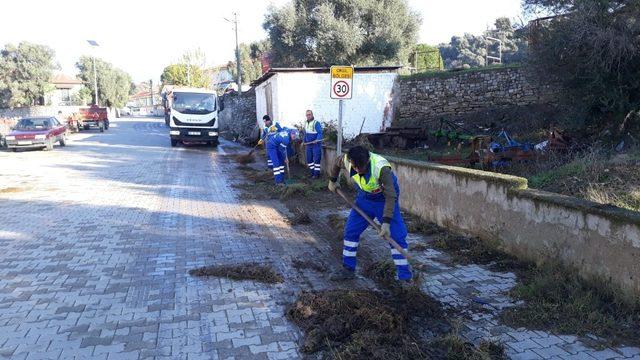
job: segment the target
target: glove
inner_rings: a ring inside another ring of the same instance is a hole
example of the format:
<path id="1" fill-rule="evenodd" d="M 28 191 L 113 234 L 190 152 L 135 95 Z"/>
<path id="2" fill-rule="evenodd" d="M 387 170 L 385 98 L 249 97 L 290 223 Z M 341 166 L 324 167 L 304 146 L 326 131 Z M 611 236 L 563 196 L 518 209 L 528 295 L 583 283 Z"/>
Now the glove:
<path id="1" fill-rule="evenodd" d="M 388 223 L 383 223 L 381 226 L 379 233 L 380 236 L 384 238 L 390 237 L 391 236 L 390 231 L 390 224 Z"/>
<path id="2" fill-rule="evenodd" d="M 328 186 L 328 188 L 330 191 L 335 193 L 337 189 L 341 188 L 340 187 L 340 183 L 339 182 L 329 181 Z"/>
<path id="3" fill-rule="evenodd" d="M 264 144 L 264 140 L 262 139 L 259 140 L 257 145 L 259 146 Z"/>

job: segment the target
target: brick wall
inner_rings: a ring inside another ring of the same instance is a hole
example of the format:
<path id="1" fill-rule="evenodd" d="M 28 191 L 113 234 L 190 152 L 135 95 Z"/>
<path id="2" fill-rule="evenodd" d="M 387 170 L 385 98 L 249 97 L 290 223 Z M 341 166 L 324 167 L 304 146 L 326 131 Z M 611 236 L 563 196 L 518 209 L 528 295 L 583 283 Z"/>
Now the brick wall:
<path id="1" fill-rule="evenodd" d="M 400 79 L 400 87 L 399 112 L 397 118 L 401 124 L 405 123 L 428 122 L 442 117 L 451 118 L 482 112 L 488 109 L 497 110 L 511 108 L 526 108 L 533 105 L 556 103 L 556 95 L 559 91 L 559 87 L 550 82 L 546 83 L 536 79 L 522 66 L 512 68 L 504 68 L 484 69 L 458 72 L 438 73 L 421 77 L 409 77 Z"/>

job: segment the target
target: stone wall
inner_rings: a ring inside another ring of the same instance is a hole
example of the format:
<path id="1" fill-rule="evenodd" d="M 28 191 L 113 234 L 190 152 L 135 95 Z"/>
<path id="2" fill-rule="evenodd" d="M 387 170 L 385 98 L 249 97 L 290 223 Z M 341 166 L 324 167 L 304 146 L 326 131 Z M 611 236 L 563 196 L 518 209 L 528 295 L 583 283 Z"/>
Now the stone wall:
<path id="1" fill-rule="evenodd" d="M 256 106 L 256 101 L 255 90 L 252 89 L 241 94 L 234 92 L 223 95 L 222 100 L 224 104 L 224 110 L 219 113 L 219 130 L 225 138 L 244 143 L 249 143 L 257 138 L 259 132 L 257 127 Z"/>
<path id="2" fill-rule="evenodd" d="M 543 83 L 528 72 L 525 67 L 507 67 L 499 68 L 476 69 L 454 72 L 435 73 L 402 77 L 400 81 L 400 88 L 399 111 L 396 120 L 398 125 L 404 126 L 433 121 L 441 118 L 455 119 L 462 116 L 485 112 L 489 110 L 498 112 L 505 109 L 519 108 L 524 109 L 535 105 L 556 103 L 556 96 L 560 88 L 552 83 Z"/>
<path id="3" fill-rule="evenodd" d="M 396 158 L 386 157 L 392 164 L 401 188 L 400 204 L 402 208 L 424 219 L 463 233 L 485 239 L 499 242 L 504 250 L 521 258 L 537 261 L 558 260 L 569 266 L 575 267 L 585 278 L 599 278 L 615 284 L 631 297 L 640 295 L 640 213 L 562 195 L 527 188 L 527 179 L 507 175 Z M 335 149 L 326 146 L 323 159 L 323 169 L 328 169 L 336 154 Z"/>

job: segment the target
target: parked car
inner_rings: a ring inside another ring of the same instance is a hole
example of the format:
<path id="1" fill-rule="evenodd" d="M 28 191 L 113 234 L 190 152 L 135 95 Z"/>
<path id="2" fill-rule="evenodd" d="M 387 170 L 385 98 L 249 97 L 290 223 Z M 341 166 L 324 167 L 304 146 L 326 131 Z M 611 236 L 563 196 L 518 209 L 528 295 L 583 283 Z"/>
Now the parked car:
<path id="1" fill-rule="evenodd" d="M 42 148 L 48 150 L 52 150 L 55 143 L 59 142 L 61 146 L 66 146 L 66 134 L 67 130 L 66 126 L 62 124 L 54 117 L 36 117 L 32 118 L 22 118 L 5 137 L 6 144 L 8 148 L 15 152 L 20 148 Z"/>

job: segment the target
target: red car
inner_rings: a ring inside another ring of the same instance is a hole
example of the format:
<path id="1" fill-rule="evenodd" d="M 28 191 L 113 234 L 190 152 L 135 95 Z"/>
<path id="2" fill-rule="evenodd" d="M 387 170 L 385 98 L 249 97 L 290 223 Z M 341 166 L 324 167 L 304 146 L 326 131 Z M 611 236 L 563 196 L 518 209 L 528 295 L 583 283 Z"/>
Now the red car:
<path id="1" fill-rule="evenodd" d="M 21 148 L 42 148 L 48 150 L 52 150 L 55 142 L 59 142 L 61 146 L 66 146 L 66 126 L 62 124 L 54 117 L 36 117 L 32 118 L 24 118 L 19 121 L 10 133 L 5 136 L 6 146 L 14 152 Z"/>

